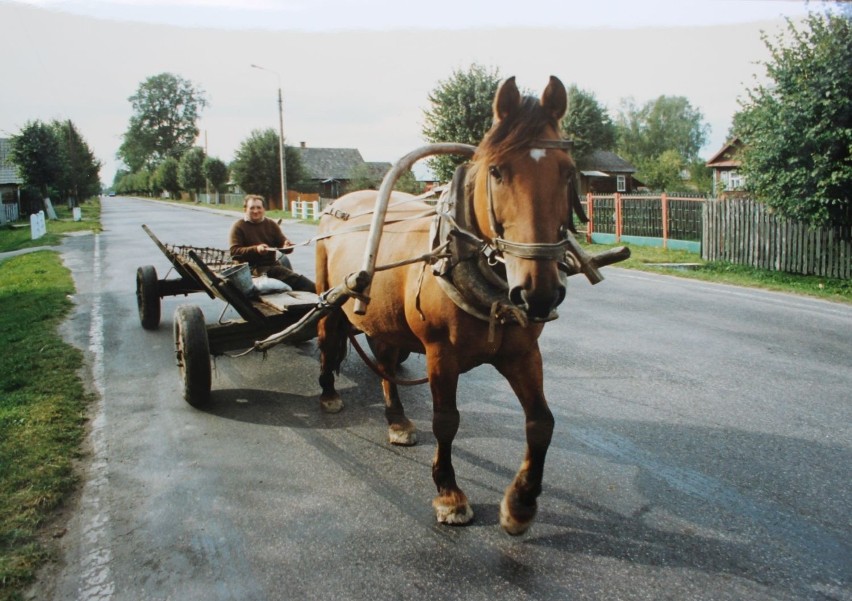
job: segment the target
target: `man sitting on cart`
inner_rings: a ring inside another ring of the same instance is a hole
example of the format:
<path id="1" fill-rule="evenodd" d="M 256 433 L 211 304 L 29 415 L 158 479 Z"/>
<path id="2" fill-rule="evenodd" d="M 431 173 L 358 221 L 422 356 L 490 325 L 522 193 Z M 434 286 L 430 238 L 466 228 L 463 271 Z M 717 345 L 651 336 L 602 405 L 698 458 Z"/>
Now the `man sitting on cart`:
<path id="1" fill-rule="evenodd" d="M 244 216 L 235 222 L 230 231 L 230 253 L 233 260 L 250 265 L 254 277 L 264 275 L 284 282 L 294 290 L 316 292 L 316 284 L 306 277 L 295 272 L 285 255 L 293 251 L 292 244 L 283 233 L 277 222 L 266 218 L 264 198 L 258 195 L 246 195 L 244 199 Z"/>

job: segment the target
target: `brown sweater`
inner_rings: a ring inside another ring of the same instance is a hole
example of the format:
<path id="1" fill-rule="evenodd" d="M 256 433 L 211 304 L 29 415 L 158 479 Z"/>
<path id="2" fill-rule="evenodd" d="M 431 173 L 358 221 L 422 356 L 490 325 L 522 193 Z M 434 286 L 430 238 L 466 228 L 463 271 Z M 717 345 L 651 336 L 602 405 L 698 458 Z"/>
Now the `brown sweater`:
<path id="1" fill-rule="evenodd" d="M 252 267 L 272 265 L 276 264 L 276 252 L 258 253 L 256 246 L 263 243 L 273 248 L 283 248 L 287 240 L 277 223 L 267 218 L 259 223 L 255 223 L 241 219 L 235 222 L 230 231 L 230 252 L 233 259 L 239 262 L 248 262 Z"/>

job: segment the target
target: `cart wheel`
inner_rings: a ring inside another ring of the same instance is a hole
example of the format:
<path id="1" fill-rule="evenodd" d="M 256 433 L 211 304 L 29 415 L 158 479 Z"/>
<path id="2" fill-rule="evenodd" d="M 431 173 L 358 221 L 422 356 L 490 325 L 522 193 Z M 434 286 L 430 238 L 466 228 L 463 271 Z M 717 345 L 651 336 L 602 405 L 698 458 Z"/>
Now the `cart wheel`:
<path id="1" fill-rule="evenodd" d="M 158 287 L 158 280 L 156 271 L 154 267 L 150 265 L 138 267 L 136 280 L 137 288 L 136 290 L 138 309 L 141 324 L 144 329 L 153 330 L 158 328 L 161 315 L 160 299 Z"/>
<path id="2" fill-rule="evenodd" d="M 397 366 L 402 365 L 403 362 L 410 356 L 410 352 L 408 351 L 401 350 L 398 357 Z M 368 345 L 375 358 L 376 354 L 376 350 L 374 347 L 374 343 L 373 339 L 369 336 L 365 335 Z"/>
<path id="3" fill-rule="evenodd" d="M 175 313 L 174 322 L 174 336 L 177 361 L 184 390 L 184 399 L 191 405 L 197 408 L 203 408 L 209 400 L 211 385 L 211 364 L 208 339 L 205 321 L 201 309 L 194 305 L 180 305 Z"/>

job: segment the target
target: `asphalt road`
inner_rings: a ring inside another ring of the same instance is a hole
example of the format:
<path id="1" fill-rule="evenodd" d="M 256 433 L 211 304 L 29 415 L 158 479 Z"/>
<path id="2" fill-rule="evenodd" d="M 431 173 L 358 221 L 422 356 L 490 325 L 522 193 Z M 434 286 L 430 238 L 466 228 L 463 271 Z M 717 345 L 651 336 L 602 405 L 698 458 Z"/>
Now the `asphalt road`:
<path id="1" fill-rule="evenodd" d="M 462 425 L 454 447 L 456 473 L 476 512 L 474 524 L 460 529 L 436 525 L 432 508 L 430 402 L 426 386 L 402 390 L 408 414 L 421 427 L 419 446 L 401 449 L 387 445 L 379 382 L 352 352 L 338 382 L 347 407 L 339 415 L 320 414 L 316 342 L 215 362 L 212 408 L 201 412 L 184 403 L 173 355 L 172 313 L 184 301 L 200 305 L 211 324 L 224 307 L 202 294 L 164 300 L 160 330 L 141 329 L 135 303 L 135 268 L 151 263 L 163 278 L 170 264 L 139 226 L 146 222 L 164 242 L 224 247 L 233 217 L 126 198 L 106 198 L 103 203 L 103 234 L 69 238 L 61 250 L 77 284 L 76 310 L 65 326 L 66 337 L 86 352 L 98 401 L 92 408 L 90 455 L 84 465 L 85 483 L 69 514 L 68 532 L 58 540 L 60 563 L 42 574 L 32 598 L 60 600 L 177 600 L 374 599 L 379 600 L 658 599 L 733 600 L 852 599 L 852 497 L 849 478 L 852 461 L 852 307 L 785 295 L 606 268 L 606 281 L 594 287 L 575 276 L 557 322 L 549 324 L 542 339 L 547 394 L 557 422 L 536 523 L 523 537 L 509 537 L 498 525 L 498 504 L 523 455 L 523 418 L 512 392 L 492 367 L 482 367 L 462 377 L 459 394 Z M 293 254 L 295 267 L 313 274 L 313 247 L 303 247 Z M 297 242 L 311 238 L 313 227 L 293 224 L 284 229 Z M 404 364 L 412 378 L 423 374 L 423 357 L 414 355 Z"/>

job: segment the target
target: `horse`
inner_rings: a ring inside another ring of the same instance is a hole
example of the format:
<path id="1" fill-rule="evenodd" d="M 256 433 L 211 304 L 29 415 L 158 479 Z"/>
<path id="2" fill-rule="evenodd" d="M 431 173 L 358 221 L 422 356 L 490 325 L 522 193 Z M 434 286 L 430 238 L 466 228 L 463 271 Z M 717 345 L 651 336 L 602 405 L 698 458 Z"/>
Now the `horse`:
<path id="1" fill-rule="evenodd" d="M 394 376 L 401 353 L 425 353 L 426 370 L 433 403 L 432 429 L 437 443 L 431 471 L 438 495 L 432 501 L 438 523 L 463 526 L 474 518 L 470 503 L 457 483 L 452 462 L 452 444 L 458 430 L 457 385 L 460 375 L 484 363 L 494 366 L 515 391 L 525 416 L 526 454 L 500 505 L 500 523 L 506 532 L 515 535 L 525 532 L 535 518 L 546 456 L 554 428 L 554 418 L 544 395 L 542 358 L 537 339 L 565 296 L 565 270 L 559 267 L 566 254 L 565 229 L 573 229 L 571 199 L 575 166 L 558 126 L 568 107 L 564 84 L 552 75 L 540 98 L 522 96 L 512 76 L 499 85 L 493 101 L 493 124 L 477 147 L 459 188 L 470 220 L 469 235 L 493 251 L 487 263 L 497 265 L 495 274 L 505 281 L 500 301 L 480 312 L 450 297 L 433 261 L 408 262 L 413 253 L 427 253 L 433 233 L 434 207 L 398 191 L 391 194 L 376 260 L 379 265 L 399 265 L 375 272 L 369 287 L 367 310 L 360 315 L 350 301 L 318 322 L 322 411 L 338 412 L 344 405 L 333 383 L 347 348 L 347 336 L 354 331 L 367 334 L 378 365 L 389 377 L 382 381 L 389 442 L 398 445 L 417 444 L 416 427 L 405 415 Z M 316 258 L 317 292 L 322 293 L 360 268 L 359 257 L 367 242 L 366 224 L 372 217 L 377 191 L 357 191 L 338 198 L 320 219 Z"/>

